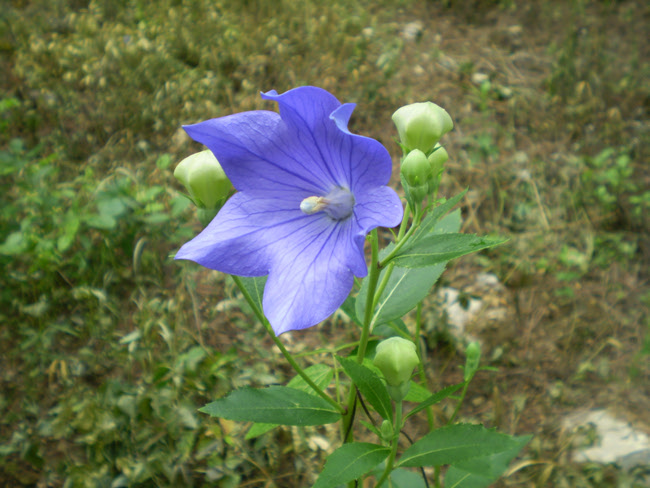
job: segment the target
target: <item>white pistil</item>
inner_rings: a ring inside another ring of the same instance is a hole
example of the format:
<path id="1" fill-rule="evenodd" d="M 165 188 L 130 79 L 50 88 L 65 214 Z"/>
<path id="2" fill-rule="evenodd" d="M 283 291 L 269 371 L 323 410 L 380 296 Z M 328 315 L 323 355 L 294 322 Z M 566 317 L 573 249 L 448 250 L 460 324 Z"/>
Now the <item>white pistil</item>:
<path id="1" fill-rule="evenodd" d="M 300 210 L 304 213 L 310 215 L 318 212 L 324 209 L 327 205 L 327 201 L 322 197 L 311 196 L 306 198 L 301 202 L 300 206 Z"/>
<path id="2" fill-rule="evenodd" d="M 354 197 L 349 190 L 342 188 L 335 188 L 327 195 L 323 197 L 311 196 L 304 199 L 300 205 L 300 210 L 304 213 L 308 215 L 323 211 L 331 218 L 335 220 L 343 220 L 349 217 L 352 213 L 355 202 Z"/>

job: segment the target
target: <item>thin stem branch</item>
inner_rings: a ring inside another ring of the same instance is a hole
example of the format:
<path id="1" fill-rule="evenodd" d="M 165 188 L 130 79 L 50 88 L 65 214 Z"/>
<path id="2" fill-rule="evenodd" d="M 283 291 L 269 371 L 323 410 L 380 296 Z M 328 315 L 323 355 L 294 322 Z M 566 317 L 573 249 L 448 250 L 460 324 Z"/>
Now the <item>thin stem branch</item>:
<path id="1" fill-rule="evenodd" d="M 419 377 L 422 385 L 428 389 L 428 380 L 424 365 L 424 346 L 421 339 L 422 315 L 422 302 L 417 303 L 416 316 L 416 328 L 413 340 L 416 345 L 416 350 L 420 361 L 418 371 Z M 433 431 L 434 427 L 433 407 L 430 406 L 425 409 L 427 416 L 427 421 L 430 431 Z"/>
<path id="2" fill-rule="evenodd" d="M 373 313 L 373 304 L 379 275 L 378 260 L 378 236 L 377 231 L 375 228 L 371 233 L 371 262 L 368 277 L 368 291 L 364 316 L 362 331 L 357 352 L 357 362 L 361 364 L 364 358 L 370 334 L 370 325 Z M 344 433 L 343 443 L 353 441 L 352 430 L 352 426 L 354 419 L 354 407 L 356 404 L 356 387 L 352 381 L 348 395 L 347 412 L 343 419 L 344 429 Z"/>
<path id="3" fill-rule="evenodd" d="M 455 419 L 458 413 L 466 395 L 469 384 L 469 380 L 464 383 L 460 398 L 452 414 L 447 423 L 447 425 L 450 425 Z"/>
<path id="4" fill-rule="evenodd" d="M 377 231 L 375 228 L 371 233 L 371 261 L 368 278 L 368 291 L 363 322 L 363 327 L 357 355 L 357 361 L 360 365 L 364 359 L 370 332 L 371 321 L 374 310 L 375 295 L 380 271 L 378 264 L 378 238 Z"/>
<path id="5" fill-rule="evenodd" d="M 302 378 L 318 395 L 329 403 L 342 414 L 345 414 L 346 410 L 328 395 L 309 378 L 302 368 L 295 360 L 291 354 L 276 335 L 270 324 L 249 293 L 243 285 L 240 277 L 232 275 L 234 281 L 253 310 L 257 318 L 261 322 L 276 345 L 280 350 L 285 358 L 293 368 Z"/>
<path id="6" fill-rule="evenodd" d="M 398 235 L 398 239 L 396 242 L 394 247 L 387 256 L 378 263 L 379 268 L 386 266 L 386 264 L 390 262 L 418 228 L 421 220 L 422 211 L 417 206 L 414 212 L 413 221 L 411 226 L 406 233 L 403 232 L 405 227 L 401 227 Z M 405 218 L 402 223 L 403 224 L 407 219 Z"/>
<path id="7" fill-rule="evenodd" d="M 393 435 L 391 446 L 391 450 L 383 473 L 380 479 L 377 481 L 376 488 L 380 488 L 382 485 L 388 478 L 393 469 L 399 442 L 399 436 L 402 425 L 402 401 L 397 401 L 395 404 L 395 409 Z"/>

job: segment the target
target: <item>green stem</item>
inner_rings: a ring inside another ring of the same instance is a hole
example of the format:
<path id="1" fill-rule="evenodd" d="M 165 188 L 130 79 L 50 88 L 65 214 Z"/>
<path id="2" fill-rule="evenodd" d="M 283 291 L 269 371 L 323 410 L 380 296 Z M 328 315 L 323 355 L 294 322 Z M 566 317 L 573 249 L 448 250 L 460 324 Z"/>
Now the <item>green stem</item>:
<path id="1" fill-rule="evenodd" d="M 436 488 L 441 488 L 440 477 L 441 467 L 439 466 L 435 466 L 434 469 L 434 476 L 433 474 L 434 486 Z"/>
<path id="2" fill-rule="evenodd" d="M 370 326 L 373 313 L 373 306 L 376 289 L 379 276 L 378 257 L 378 238 L 377 231 L 375 228 L 371 233 L 371 262 L 368 277 L 368 291 L 364 315 L 363 326 L 358 348 L 357 353 L 357 363 L 362 364 L 365 354 L 370 334 Z M 356 387 L 353 381 L 348 394 L 347 412 L 343 419 L 343 427 L 344 437 L 343 442 L 351 442 L 353 439 L 353 433 L 351 427 L 353 420 L 354 403 L 356 399 Z"/>
<path id="3" fill-rule="evenodd" d="M 394 247 L 387 256 L 378 263 L 379 268 L 383 267 L 390 262 L 418 228 L 421 220 L 422 211 L 417 206 L 415 209 L 413 221 L 411 227 L 404 234 L 404 224 L 400 229 L 397 240 Z M 402 223 L 403 225 L 407 218 L 409 216 L 405 213 L 405 218 Z"/>
<path id="4" fill-rule="evenodd" d="M 447 425 L 450 425 L 455 419 L 458 413 L 466 395 L 469 384 L 470 380 L 471 382 L 471 377 L 469 380 L 465 382 L 461 395 L 461 396 L 455 408 L 455 409 L 447 423 Z"/>
<path id="5" fill-rule="evenodd" d="M 387 285 L 394 267 L 394 263 L 390 263 L 387 267 L 374 299 L 373 306 L 373 310 L 375 309 L 381 296 Z M 396 245 L 404 240 L 406 229 L 410 214 L 410 206 L 407 205 L 404 212 L 404 216 L 397 236 L 395 241 Z M 378 264 L 381 269 L 384 263 L 386 263 L 389 257 L 395 253 L 391 252 L 388 257 Z"/>
<path id="6" fill-rule="evenodd" d="M 410 210 L 410 205 L 407 204 L 405 209 L 404 214 L 403 220 L 400 226 L 400 227 L 396 241 L 398 241 L 402 239 L 406 230 L 406 227 L 410 216 L 411 208 Z"/>
<path id="7" fill-rule="evenodd" d="M 374 310 L 375 294 L 380 273 L 380 269 L 378 263 L 378 238 L 377 231 L 375 228 L 371 233 L 371 261 L 368 278 L 368 289 L 363 324 L 362 334 L 360 340 L 357 356 L 357 362 L 361 364 L 364 358 L 370 333 L 370 328 L 372 317 Z"/>
<path id="8" fill-rule="evenodd" d="M 253 310 L 257 318 L 263 325 L 274 342 L 291 366 L 318 395 L 329 403 L 342 414 L 345 414 L 345 409 L 328 395 L 314 383 L 295 360 L 291 354 L 276 335 L 270 324 L 249 293 L 243 285 L 240 277 L 232 275 L 234 281 L 242 293 L 244 297 Z"/>
<path id="9" fill-rule="evenodd" d="M 394 425 L 391 451 L 384 471 L 381 477 L 376 484 L 376 488 L 380 488 L 382 485 L 388 478 L 393 469 L 399 442 L 399 436 L 402 425 L 402 401 L 395 402 L 395 408 Z"/>
<path id="10" fill-rule="evenodd" d="M 375 309 L 381 296 L 387 285 L 390 277 L 392 273 L 394 267 L 394 263 L 389 263 L 387 267 L 381 282 L 380 283 L 374 298 L 373 309 Z"/>
<path id="11" fill-rule="evenodd" d="M 416 316 L 416 328 L 414 337 L 414 341 L 419 360 L 419 375 L 421 384 L 428 389 L 428 381 L 425 370 L 423 358 L 424 354 L 422 341 L 420 337 L 421 333 L 422 319 L 421 320 L 422 310 L 422 302 L 417 303 Z M 430 431 L 433 431 L 434 427 L 433 406 L 426 407 L 427 420 Z"/>

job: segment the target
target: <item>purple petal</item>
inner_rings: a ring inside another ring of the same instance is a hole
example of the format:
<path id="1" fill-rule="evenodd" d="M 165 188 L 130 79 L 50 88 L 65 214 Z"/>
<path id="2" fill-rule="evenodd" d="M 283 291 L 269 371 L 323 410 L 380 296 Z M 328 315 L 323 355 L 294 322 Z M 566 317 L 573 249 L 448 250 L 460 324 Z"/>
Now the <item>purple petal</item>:
<path id="1" fill-rule="evenodd" d="M 277 255 L 273 268 L 266 283 L 263 300 L 264 311 L 276 334 L 279 335 L 287 331 L 307 328 L 320 322 L 330 316 L 343 302 L 350 292 L 353 284 L 353 274 L 351 267 L 363 277 L 367 271 L 363 255 L 352 233 L 353 225 L 348 220 L 348 225 L 332 225 L 326 220 L 321 220 L 318 225 L 310 226 L 296 239 L 285 245 L 281 254 Z"/>
<path id="2" fill-rule="evenodd" d="M 341 105 L 329 92 L 313 87 L 301 87 L 279 95 L 274 91 L 263 94 L 264 98 L 278 102 L 280 112 L 254 111 L 224 117 L 185 127 L 190 136 L 210 148 L 239 192 L 232 197 L 204 231 L 181 248 L 176 258 L 193 260 L 206 267 L 241 276 L 258 276 L 269 274 L 263 300 L 264 312 L 278 335 L 288 330 L 306 328 L 324 320 L 340 306 L 350 292 L 354 275 L 364 277 L 368 273 L 363 251 L 365 234 L 377 226 L 393 227 L 401 221 L 403 210 L 397 194 L 386 186 L 391 174 L 392 161 L 387 151 L 378 141 L 350 133 L 347 127 L 354 104 Z M 352 217 L 336 221 L 327 211 L 306 215 L 299 208 L 306 197 L 331 195 L 336 188 L 349 189 L 355 200 Z"/>
<path id="3" fill-rule="evenodd" d="M 271 245 L 279 239 L 288 238 L 293 234 L 300 221 L 308 218 L 289 201 L 280 199 L 267 200 L 256 198 L 241 192 L 232 196 L 208 226 L 196 237 L 181 247 L 175 258 L 195 261 L 205 267 L 240 276 L 262 276 L 268 274 L 272 263 L 274 250 Z"/>
<path id="4" fill-rule="evenodd" d="M 327 192 L 330 186 L 325 179 L 328 175 L 298 159 L 291 143 L 291 135 L 277 113 L 264 111 L 252 111 L 214 119 L 183 127 L 194 140 L 205 145 L 214 153 L 235 188 L 240 191 L 253 191 L 274 189 L 282 191 L 291 191 L 302 190 L 310 194 Z"/>
<path id="5" fill-rule="evenodd" d="M 359 226 L 364 234 L 377 227 L 385 227 L 389 228 L 397 226 L 401 221 L 403 217 L 403 208 L 399 197 L 392 188 L 385 186 L 379 186 L 356 194 L 356 204 L 354 210 L 354 214 Z"/>

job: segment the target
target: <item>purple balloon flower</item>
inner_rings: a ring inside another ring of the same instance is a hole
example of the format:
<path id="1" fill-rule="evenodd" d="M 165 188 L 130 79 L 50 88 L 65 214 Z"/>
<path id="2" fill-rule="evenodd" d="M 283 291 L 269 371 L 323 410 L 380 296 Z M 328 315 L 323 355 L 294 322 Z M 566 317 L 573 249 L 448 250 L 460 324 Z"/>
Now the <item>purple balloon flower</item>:
<path id="1" fill-rule="evenodd" d="M 268 275 L 263 298 L 264 312 L 277 335 L 292 330 L 310 327 L 327 318 L 344 302 L 353 285 L 353 275 L 364 277 L 368 273 L 363 251 L 365 235 L 377 226 L 394 227 L 400 223 L 403 213 L 399 197 L 387 184 L 391 175 L 392 161 L 387 151 L 378 141 L 348 132 L 347 125 L 355 104 L 342 104 L 324 89 L 306 86 L 293 89 L 279 96 L 276 91 L 261 94 L 264 99 L 277 101 L 281 112 L 253 111 L 227 116 L 184 127 L 189 136 L 208 147 L 216 156 L 237 191 L 203 231 L 179 250 L 175 258 L 192 260 L 206 267 L 235 275 L 251 277 Z"/>

